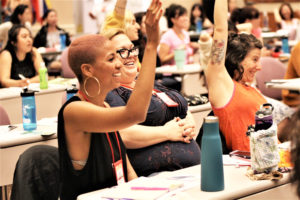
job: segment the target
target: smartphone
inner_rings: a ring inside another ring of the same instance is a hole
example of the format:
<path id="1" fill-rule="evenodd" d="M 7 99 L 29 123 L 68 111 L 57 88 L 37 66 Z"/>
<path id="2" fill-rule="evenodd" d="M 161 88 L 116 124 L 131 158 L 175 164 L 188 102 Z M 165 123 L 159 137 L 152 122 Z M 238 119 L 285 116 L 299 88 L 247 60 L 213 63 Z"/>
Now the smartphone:
<path id="1" fill-rule="evenodd" d="M 230 157 L 234 156 L 247 159 L 251 159 L 251 155 L 250 152 L 246 151 L 235 150 L 235 151 L 230 152 L 229 155 Z"/>

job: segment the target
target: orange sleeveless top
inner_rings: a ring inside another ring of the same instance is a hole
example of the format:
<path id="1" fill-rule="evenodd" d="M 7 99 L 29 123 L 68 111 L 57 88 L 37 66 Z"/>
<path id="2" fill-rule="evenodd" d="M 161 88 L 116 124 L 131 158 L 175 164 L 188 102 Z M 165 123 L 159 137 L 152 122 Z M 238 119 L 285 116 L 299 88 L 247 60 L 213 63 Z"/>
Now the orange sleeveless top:
<path id="1" fill-rule="evenodd" d="M 218 116 L 220 129 L 225 137 L 227 146 L 228 149 L 235 150 L 239 150 L 250 151 L 250 144 L 249 139 L 246 135 L 247 130 L 249 125 L 255 124 L 255 114 L 262 104 L 266 103 L 266 99 L 253 87 L 244 85 L 235 81 L 234 82 L 234 89 L 233 94 L 229 102 L 223 107 L 218 108 L 212 107 L 215 116 Z"/>

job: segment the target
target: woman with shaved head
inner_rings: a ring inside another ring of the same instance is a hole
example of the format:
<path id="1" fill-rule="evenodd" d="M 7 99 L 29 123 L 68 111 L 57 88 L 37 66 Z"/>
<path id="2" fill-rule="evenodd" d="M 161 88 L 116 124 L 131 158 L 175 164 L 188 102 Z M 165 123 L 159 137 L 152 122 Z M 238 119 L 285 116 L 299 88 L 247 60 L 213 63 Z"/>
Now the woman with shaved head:
<path id="1" fill-rule="evenodd" d="M 117 130 L 125 128 L 145 120 L 146 115 L 154 83 L 154 79 L 156 63 L 156 51 L 159 41 L 159 34 L 158 21 L 162 14 L 161 7 L 161 2 L 158 0 L 153 0 L 147 12 L 146 23 L 147 33 L 149 37 L 145 51 L 144 60 L 140 74 L 132 94 L 126 106 L 111 108 L 104 100 L 109 91 L 120 86 L 120 70 L 122 65 L 117 56 L 116 49 L 111 41 L 100 35 L 90 35 L 81 37 L 72 42 L 69 48 L 69 62 L 72 69 L 78 78 L 80 86 L 78 94 L 73 97 L 62 106 L 58 116 L 58 139 L 59 145 L 60 167 L 61 190 L 60 199 L 75 199 L 80 194 L 107 187 L 110 187 L 135 178 L 136 174 L 128 160 L 123 142 Z"/>

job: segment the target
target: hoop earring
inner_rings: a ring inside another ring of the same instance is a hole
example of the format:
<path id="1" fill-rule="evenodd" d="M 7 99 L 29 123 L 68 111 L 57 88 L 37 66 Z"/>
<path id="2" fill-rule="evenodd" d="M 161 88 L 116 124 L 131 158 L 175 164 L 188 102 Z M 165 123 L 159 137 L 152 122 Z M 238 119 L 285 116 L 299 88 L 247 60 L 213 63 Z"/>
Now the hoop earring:
<path id="1" fill-rule="evenodd" d="M 93 98 L 99 95 L 100 93 L 100 88 L 101 90 L 100 84 L 97 78 L 93 76 L 92 77 L 88 77 L 84 80 L 84 84 L 83 87 L 84 91 L 87 95 L 88 96 L 91 98 Z M 99 87 L 97 94 L 93 96 L 89 94 L 87 90 L 86 89 L 86 84 L 89 78 L 90 79 L 91 78 L 93 79 L 97 82 L 98 86 L 98 89 Z"/>

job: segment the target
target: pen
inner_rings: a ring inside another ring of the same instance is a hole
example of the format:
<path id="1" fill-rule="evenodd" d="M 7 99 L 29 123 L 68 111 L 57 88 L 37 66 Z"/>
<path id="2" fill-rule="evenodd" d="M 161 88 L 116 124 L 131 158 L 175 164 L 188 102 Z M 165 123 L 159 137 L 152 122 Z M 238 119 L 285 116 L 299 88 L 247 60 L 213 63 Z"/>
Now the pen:
<path id="1" fill-rule="evenodd" d="M 18 74 L 19 78 L 23 80 L 27 79 L 21 74 Z M 31 81 L 27 80 L 27 83 L 30 84 L 30 82 Z"/>
<path id="2" fill-rule="evenodd" d="M 154 190 L 152 191 L 157 190 L 155 191 L 160 190 L 169 190 L 169 188 L 163 187 L 131 187 L 131 190 Z"/>

